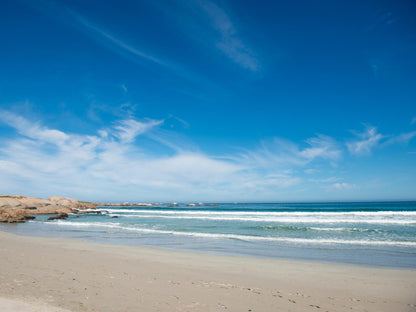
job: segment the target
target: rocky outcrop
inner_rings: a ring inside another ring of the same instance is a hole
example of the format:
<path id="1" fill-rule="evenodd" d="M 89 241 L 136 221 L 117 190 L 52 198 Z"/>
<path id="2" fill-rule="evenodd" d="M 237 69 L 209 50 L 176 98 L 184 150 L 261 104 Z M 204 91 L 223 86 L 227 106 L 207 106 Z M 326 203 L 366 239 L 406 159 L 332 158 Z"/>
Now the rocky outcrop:
<path id="1" fill-rule="evenodd" d="M 8 209 L 0 209 L 0 222 L 9 223 L 22 223 L 26 221 L 27 220 L 32 220 L 35 218 L 34 216 L 26 215 L 24 211 L 20 209 L 6 210 Z"/>
<path id="2" fill-rule="evenodd" d="M 17 197 L 0 197 L 0 209 L 4 208 L 21 209 L 25 208 L 27 206 Z"/>
<path id="3" fill-rule="evenodd" d="M 4 209 L 0 209 L 0 220 L 1 222 L 10 223 L 18 223 L 25 222 L 26 220 L 25 215 L 22 210 L 18 210 L 18 209 L 7 211 L 9 210 Z"/>
<path id="4" fill-rule="evenodd" d="M 64 219 L 68 218 L 68 214 L 67 213 L 63 213 L 61 212 L 59 213 L 55 216 L 49 217 L 48 220 Z"/>
<path id="5" fill-rule="evenodd" d="M 91 209 L 97 209 L 97 205 L 93 203 L 89 202 L 80 201 L 78 202 L 78 206 L 77 208 L 82 210 Z"/>
<path id="6" fill-rule="evenodd" d="M 72 198 L 58 197 L 51 197 L 46 200 L 38 198 L 19 196 L 0 196 L 0 222 L 14 223 L 19 222 L 23 222 L 31 218 L 30 215 L 45 214 L 63 214 L 76 213 L 83 210 L 88 209 L 92 210 L 98 208 L 94 204 L 86 202 L 80 202 L 77 200 Z"/>

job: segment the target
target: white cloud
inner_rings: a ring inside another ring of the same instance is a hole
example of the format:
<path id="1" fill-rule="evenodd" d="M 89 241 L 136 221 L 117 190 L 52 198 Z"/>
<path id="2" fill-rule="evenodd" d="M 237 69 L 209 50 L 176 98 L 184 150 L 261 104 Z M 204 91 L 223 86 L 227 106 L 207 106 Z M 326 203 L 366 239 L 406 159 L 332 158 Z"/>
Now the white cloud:
<path id="1" fill-rule="evenodd" d="M 160 65 L 170 67 L 170 64 L 151 54 L 147 53 L 120 39 L 111 34 L 107 31 L 100 27 L 94 24 L 86 18 L 73 10 L 67 9 L 75 20 L 79 21 L 79 24 L 85 27 L 85 29 L 89 30 L 92 38 L 97 39 L 96 35 L 103 39 L 107 42 L 114 46 L 135 56 L 142 58 Z M 123 89 L 127 90 L 124 85 L 123 84 Z"/>
<path id="2" fill-rule="evenodd" d="M 3 192 L 31 194 L 38 196 L 55 194 L 71 196 L 91 200 L 204 200 L 252 199 L 261 196 L 272 198 L 281 190 L 287 190 L 302 183 L 302 179 L 293 172 L 292 167 L 302 166 L 318 159 L 331 161 L 339 156 L 333 139 L 321 136 L 307 140 L 307 147 L 302 149 L 297 145 L 289 141 L 277 139 L 270 143 L 264 143 L 262 148 L 251 153 L 242 154 L 237 157 L 226 157 L 218 158 L 207 155 L 181 142 L 181 137 L 176 137 L 167 131 L 162 129 L 163 121 L 150 119 L 139 121 L 131 118 L 118 121 L 111 127 L 97 130 L 93 135 L 66 133 L 56 129 L 52 129 L 10 112 L 0 111 L 0 121 L 16 129 L 19 136 L 12 138 L 2 138 L 0 149 L 0 174 L 4 182 L 0 183 Z M 161 144 L 171 152 L 155 154 L 152 150 L 154 144 Z M 134 140 L 139 136 L 146 136 L 146 140 Z M 149 139 L 152 143 L 148 147 Z"/>
<path id="3" fill-rule="evenodd" d="M 251 189 L 272 189 L 277 187 L 282 188 L 287 188 L 301 183 L 301 178 L 288 175 L 284 174 L 273 174 L 271 175 L 267 175 L 262 178 L 264 179 L 258 179 L 256 178 L 252 180 L 248 180 L 244 183 L 244 187 Z"/>
<path id="4" fill-rule="evenodd" d="M 311 175 L 315 174 L 319 172 L 319 170 L 311 168 L 307 169 L 306 169 L 303 171 L 307 174 Z"/>
<path id="5" fill-rule="evenodd" d="M 123 143 L 129 143 L 133 141 L 137 136 L 142 134 L 163 123 L 163 120 L 149 120 L 146 122 L 140 122 L 133 119 L 125 119 L 127 120 L 122 120 L 118 122 L 116 126 L 113 128 L 117 130 L 114 135 L 120 139 Z"/>
<path id="6" fill-rule="evenodd" d="M 412 131 L 414 132 L 403 133 L 396 136 L 394 136 L 387 140 L 384 144 L 386 145 L 398 143 L 396 144 L 408 144 L 410 140 L 412 140 L 416 135 L 416 131 Z"/>
<path id="7" fill-rule="evenodd" d="M 373 127 L 367 126 L 364 132 L 360 133 L 356 133 L 360 140 L 351 141 L 346 144 L 348 149 L 351 154 L 358 155 L 370 154 L 373 148 L 377 147 L 382 139 L 386 137 L 381 134 L 377 132 L 377 128 Z"/>
<path id="8" fill-rule="evenodd" d="M 98 131 L 96 135 L 84 135 L 67 133 L 46 127 L 15 114 L 1 111 L 0 120 L 16 129 L 20 135 L 13 139 L 2 138 L 0 149 L 0 174 L 6 183 L 0 183 L 3 192 L 33 194 L 37 196 L 59 194 L 95 200 L 111 200 L 125 198 L 130 200 L 139 199 L 189 199 L 196 196 L 208 198 L 228 192 L 217 185 L 225 184 L 237 191 L 248 178 L 253 179 L 254 175 L 246 176 L 243 165 L 211 157 L 199 152 L 176 151 L 172 153 L 156 156 L 144 146 L 132 143 L 137 136 L 146 135 L 162 124 L 162 121 L 152 120 L 141 122 L 132 119 L 122 120 L 116 123 L 114 127 Z M 262 179 L 258 174 L 256 179 Z"/>
<path id="9" fill-rule="evenodd" d="M 135 45 L 120 38 L 104 27 L 93 22 L 88 18 L 81 14 L 71 7 L 66 5 L 62 1 L 48 0 L 37 0 L 33 1 L 24 1 L 26 5 L 28 5 L 35 9 L 47 14 L 58 21 L 72 27 L 78 28 L 98 43 L 116 52 L 125 57 L 128 56 L 138 59 L 144 60 L 175 70 L 177 67 L 164 59 L 155 55 L 155 53 L 151 53 L 144 48 L 140 48 Z M 123 89 L 127 90 L 123 85 Z"/>
<path id="10" fill-rule="evenodd" d="M 384 135 L 378 132 L 376 127 L 366 126 L 365 132 L 355 134 L 360 139 L 351 141 L 346 144 L 348 149 L 351 154 L 356 155 L 367 155 L 371 154 L 372 150 L 378 147 L 384 147 L 395 144 L 408 144 L 410 140 L 416 137 L 416 131 L 410 132 L 402 133 L 398 135 Z"/>
<path id="11" fill-rule="evenodd" d="M 320 158 L 333 160 L 337 160 L 341 155 L 341 151 L 340 151 L 337 143 L 331 138 L 327 136 L 323 135 L 319 135 L 316 137 L 310 138 L 306 141 L 311 147 L 306 148 L 300 152 L 301 156 L 307 159 L 312 160 L 316 158 Z"/>
<path id="12" fill-rule="evenodd" d="M 241 158 L 237 160 L 247 164 L 247 166 L 254 167 L 266 168 L 275 167 L 284 167 L 288 165 L 301 165 L 305 164 L 305 160 L 299 157 L 299 149 L 297 145 L 290 141 L 279 138 L 275 138 L 271 141 L 263 141 L 260 147 L 254 150 L 246 150 L 238 156 Z"/>
<path id="13" fill-rule="evenodd" d="M 260 67 L 260 63 L 253 53 L 237 34 L 236 28 L 224 9 L 223 9 L 213 2 L 208 0 L 195 0 L 193 1 L 180 4 L 183 11 L 179 14 L 175 11 L 175 16 L 182 24 L 184 19 L 188 19 L 193 16 L 192 24 L 200 26 L 204 19 L 205 21 L 204 27 L 209 29 L 205 34 L 209 33 L 209 41 L 232 61 L 249 70 L 254 71 L 258 71 Z M 115 35 L 107 29 L 98 25 L 74 10 L 55 3 L 55 10 L 66 12 L 68 17 L 73 20 L 94 40 L 102 44 L 124 56 L 131 56 L 157 64 L 169 69 L 181 76 L 195 79 L 196 75 L 188 72 L 183 68 L 173 62 L 167 60 L 134 45 Z M 187 33 L 192 33 L 195 27 L 187 27 L 183 27 Z M 192 36 L 200 40 L 201 33 L 198 31 Z M 169 15 L 173 14 L 169 9 L 163 8 Z M 183 19 L 176 15 L 187 16 Z M 126 92 L 125 84 L 121 88 Z M 152 3 L 162 8 L 158 3 Z M 195 10 L 200 11 L 195 15 Z"/>
<path id="14" fill-rule="evenodd" d="M 342 178 L 338 177 L 329 177 L 327 178 L 313 179 L 309 179 L 310 182 L 317 183 L 331 183 L 342 180 Z"/>
<path id="15" fill-rule="evenodd" d="M 195 200 L 288 200 L 313 189 L 334 190 L 351 190 L 355 188 L 355 184 L 343 182 L 342 178 L 337 177 L 336 167 L 331 167 L 334 176 L 321 176 L 326 172 L 325 167 L 341 159 L 341 150 L 339 144 L 328 136 L 318 135 L 308 139 L 302 145 L 279 138 L 269 141 L 264 141 L 259 148 L 226 157 L 215 157 L 207 155 L 183 141 L 181 137 L 164 129 L 164 121 L 148 119 L 141 121 L 131 118 L 121 120 L 104 129 L 97 129 L 96 134 L 76 134 L 49 128 L 40 123 L 3 110 L 0 114 L 0 122 L 16 129 L 17 135 L 0 138 L 0 187 L 3 193 L 15 194 L 19 193 L 23 194 L 46 197 L 54 194 L 89 200 L 170 200 L 178 201 Z M 376 131 L 371 131 L 366 140 L 377 135 Z M 404 141 L 416 135 L 403 135 Z M 305 174 L 314 174 L 312 179 L 305 178 Z M 311 194 L 311 198 L 317 198 L 319 194 Z M 142 136 L 145 140 L 135 139 Z M 319 167 L 319 171 L 310 167 Z"/>
<path id="16" fill-rule="evenodd" d="M 260 62 L 253 52 L 243 40 L 230 16 L 221 6 L 210 0 L 199 0 L 183 1 L 177 0 L 175 1 L 165 2 L 162 4 L 157 1 L 149 1 L 163 12 L 175 22 L 172 24 L 178 26 L 183 32 L 187 36 L 200 45 L 205 49 L 207 47 L 212 48 L 224 55 L 233 62 L 244 68 L 253 72 L 259 71 L 260 67 Z"/>
<path id="17" fill-rule="evenodd" d="M 172 72 L 178 76 L 191 80 L 199 79 L 194 73 L 189 72 L 182 66 L 175 61 L 171 60 L 162 53 L 153 51 L 147 46 L 142 44 L 140 45 L 131 38 L 124 38 L 122 34 L 116 33 L 114 30 L 93 21 L 88 17 L 81 14 L 75 9 L 62 3 L 62 1 L 48 0 L 37 0 L 33 1 L 25 1 L 25 4 L 30 6 L 34 9 L 48 15 L 58 21 L 81 31 L 93 40 L 104 47 L 113 51 L 122 57 L 140 64 L 144 61 L 158 65 Z M 128 92 L 126 85 L 122 85 L 123 92 L 126 93 Z"/>
<path id="18" fill-rule="evenodd" d="M 256 72 L 259 68 L 259 62 L 247 46 L 242 41 L 238 36 L 235 27 L 226 12 L 212 1 L 206 0 L 196 1 L 208 16 L 211 22 L 212 27 L 217 31 L 220 37 L 216 44 L 219 49 L 232 60 L 245 68 Z"/>
<path id="19" fill-rule="evenodd" d="M 263 141 L 261 147 L 252 151 L 245 151 L 245 153 L 241 154 L 242 161 L 253 167 L 276 168 L 286 168 L 289 166 L 304 166 L 309 163 L 318 160 L 324 160 L 335 161 L 341 157 L 341 151 L 336 141 L 327 136 L 321 135 L 316 135 L 318 136 L 307 139 L 306 142 L 308 146 L 302 149 L 300 146 L 290 141 L 280 138 L 275 138 L 271 141 Z"/>
<path id="20" fill-rule="evenodd" d="M 341 183 L 336 183 L 332 184 L 332 187 L 337 190 L 347 190 L 354 189 L 356 186 L 354 184 L 350 184 L 343 182 Z"/>
<path id="21" fill-rule="evenodd" d="M 50 129 L 43 127 L 38 124 L 32 124 L 22 117 L 0 109 L 0 120 L 12 127 L 16 129 L 19 133 L 25 136 L 42 141 L 46 143 L 52 143 L 58 145 L 65 144 L 65 141 L 69 138 L 66 134 L 58 130 Z"/>

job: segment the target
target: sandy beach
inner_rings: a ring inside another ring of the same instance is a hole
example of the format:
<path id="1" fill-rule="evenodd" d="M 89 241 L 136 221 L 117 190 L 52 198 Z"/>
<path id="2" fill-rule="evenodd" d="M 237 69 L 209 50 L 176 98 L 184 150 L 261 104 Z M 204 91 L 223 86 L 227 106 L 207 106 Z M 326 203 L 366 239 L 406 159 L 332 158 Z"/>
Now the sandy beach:
<path id="1" fill-rule="evenodd" d="M 95 244 L 76 240 L 18 236 L 0 231 L 0 303 L 4 312 L 13 311 L 29 312 L 42 311 L 54 312 L 79 311 L 254 311 L 416 311 L 416 271 L 384 269 L 268 259 L 198 254 L 139 247 Z"/>

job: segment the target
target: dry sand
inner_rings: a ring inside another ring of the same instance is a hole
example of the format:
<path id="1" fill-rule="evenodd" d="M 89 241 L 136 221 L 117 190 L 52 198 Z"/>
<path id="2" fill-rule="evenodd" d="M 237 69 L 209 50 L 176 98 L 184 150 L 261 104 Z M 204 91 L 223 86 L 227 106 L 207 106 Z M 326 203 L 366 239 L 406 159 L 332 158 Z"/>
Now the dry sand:
<path id="1" fill-rule="evenodd" d="M 416 311 L 416 271 L 381 269 L 291 261 L 197 254 L 139 247 L 103 245 L 74 240 L 25 237 L 0 231 L 0 311 L 38 312 L 91 311 L 107 312 L 140 311 L 146 312 L 159 311 L 253 311 L 384 311 L 389 312 Z"/>
<path id="2" fill-rule="evenodd" d="M 22 300 L 15 300 L 3 298 L 0 298 L 0 311 L 11 312 L 71 312 L 68 310 L 57 307 L 54 307 L 44 303 L 44 302 L 37 300 L 31 300 L 31 302 L 26 302 Z"/>

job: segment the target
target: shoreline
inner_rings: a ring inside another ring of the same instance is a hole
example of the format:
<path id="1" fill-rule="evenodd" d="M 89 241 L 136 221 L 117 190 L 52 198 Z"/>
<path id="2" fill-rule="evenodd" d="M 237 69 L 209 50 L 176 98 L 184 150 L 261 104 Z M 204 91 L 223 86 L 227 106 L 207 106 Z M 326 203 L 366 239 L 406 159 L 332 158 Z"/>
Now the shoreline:
<path id="1" fill-rule="evenodd" d="M 171 247 L 152 245 L 143 245 L 125 242 L 106 242 L 104 239 L 100 240 L 84 238 L 70 237 L 48 237 L 45 235 L 34 235 L 17 231 L 13 231 L 2 229 L 0 226 L 0 233 L 9 233 L 17 236 L 38 238 L 70 240 L 106 246 L 123 246 L 127 248 L 131 247 L 134 248 L 140 248 L 170 252 L 188 253 L 191 254 L 223 257 L 242 258 L 265 260 L 272 260 L 287 262 L 306 263 L 310 263 L 326 265 L 344 266 L 351 267 L 374 269 L 379 269 L 412 271 L 416 272 L 416 267 L 411 267 L 395 266 L 384 264 L 376 265 L 378 264 L 358 263 L 349 262 L 338 260 L 340 261 L 317 259 L 306 258 L 291 256 L 282 256 L 278 257 L 237 253 L 239 252 L 215 251 L 206 249 L 198 251 L 191 249 L 175 247 Z"/>
<path id="2" fill-rule="evenodd" d="M 308 311 L 409 311 L 416 309 L 416 271 L 410 270 L 373 268 L 334 264 L 223 255 L 203 254 L 144 247 L 92 243 L 73 239 L 29 237 L 0 231 L 0 260 L 1 270 L 0 297 L 21 300 L 27 303 L 36 298 L 53 306 L 74 311 L 131 311 L 135 310 L 152 311 Z"/>

